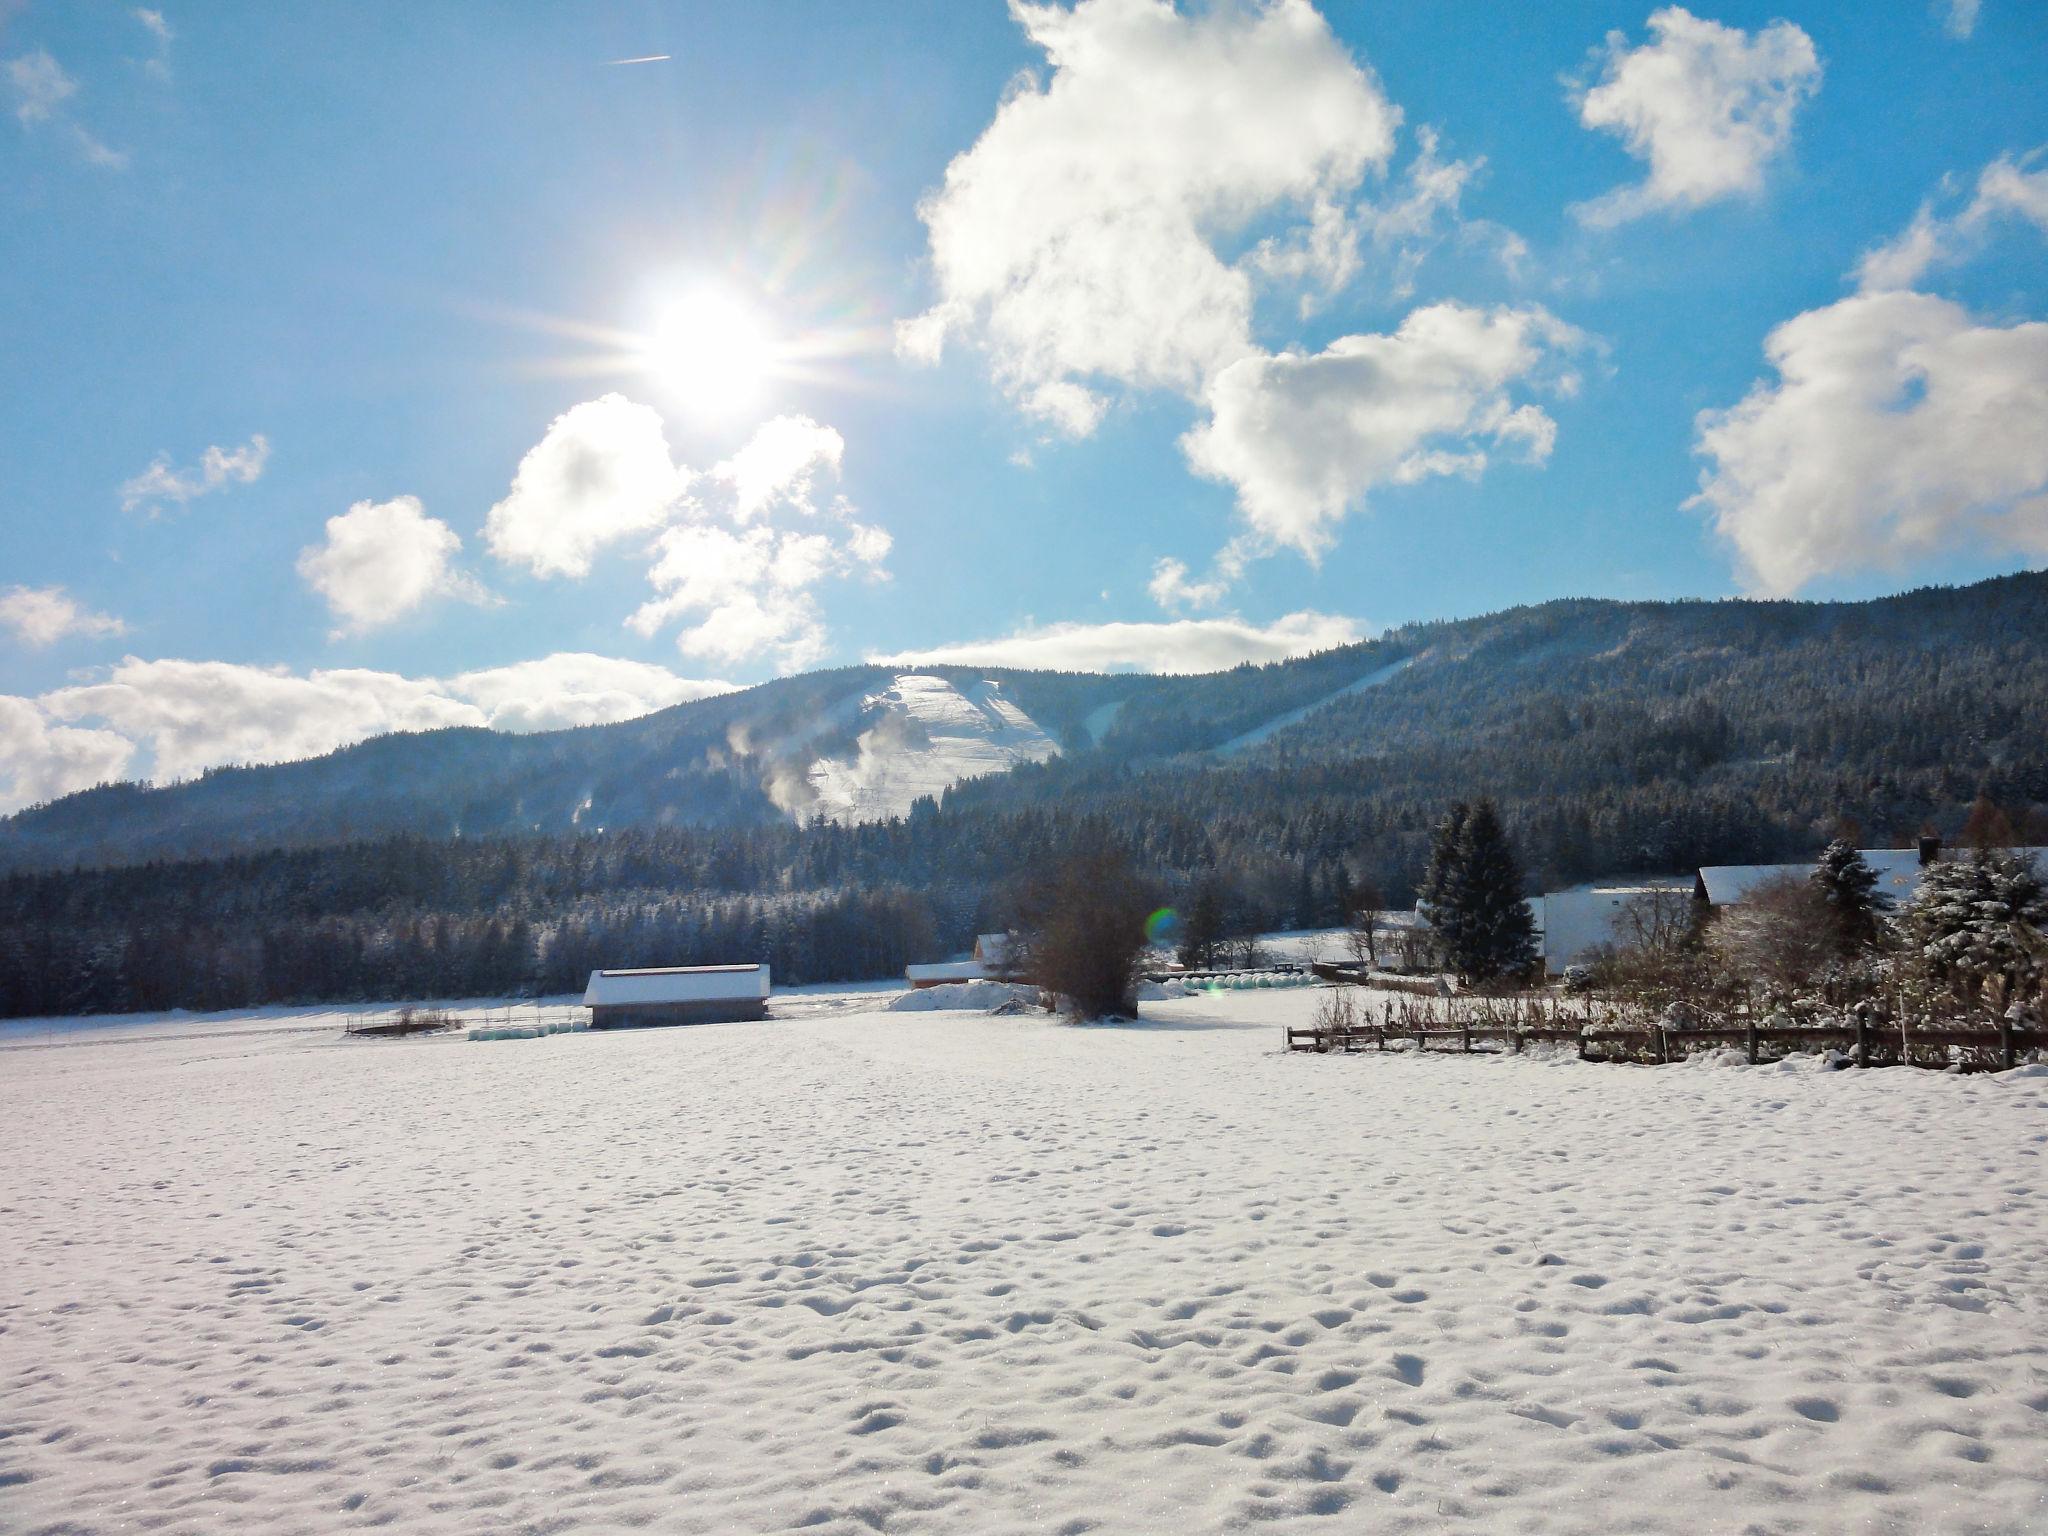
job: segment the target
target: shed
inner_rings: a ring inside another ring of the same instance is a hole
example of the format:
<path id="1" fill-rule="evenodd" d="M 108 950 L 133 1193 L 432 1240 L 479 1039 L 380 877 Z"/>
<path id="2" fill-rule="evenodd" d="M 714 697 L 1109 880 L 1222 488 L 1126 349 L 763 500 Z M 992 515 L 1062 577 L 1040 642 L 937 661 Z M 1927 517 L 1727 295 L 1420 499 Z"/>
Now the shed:
<path id="1" fill-rule="evenodd" d="M 966 981 L 989 979 L 990 973 L 979 961 L 962 961 L 908 964 L 905 971 L 906 980 L 913 990 Z"/>
<path id="2" fill-rule="evenodd" d="M 593 1029 L 764 1020 L 771 989 L 770 966 L 764 963 L 602 970 L 591 973 L 583 1004 L 591 1009 Z"/>

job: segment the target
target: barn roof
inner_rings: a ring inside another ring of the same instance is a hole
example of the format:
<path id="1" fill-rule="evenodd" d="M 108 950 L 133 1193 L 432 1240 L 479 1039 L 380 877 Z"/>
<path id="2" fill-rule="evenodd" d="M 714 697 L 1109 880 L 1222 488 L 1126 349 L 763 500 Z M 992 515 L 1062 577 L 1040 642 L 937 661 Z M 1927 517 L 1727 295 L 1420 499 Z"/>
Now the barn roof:
<path id="1" fill-rule="evenodd" d="M 583 1002 L 590 1007 L 766 999 L 770 994 L 770 970 L 766 963 L 683 967 L 615 969 L 591 972 Z"/>

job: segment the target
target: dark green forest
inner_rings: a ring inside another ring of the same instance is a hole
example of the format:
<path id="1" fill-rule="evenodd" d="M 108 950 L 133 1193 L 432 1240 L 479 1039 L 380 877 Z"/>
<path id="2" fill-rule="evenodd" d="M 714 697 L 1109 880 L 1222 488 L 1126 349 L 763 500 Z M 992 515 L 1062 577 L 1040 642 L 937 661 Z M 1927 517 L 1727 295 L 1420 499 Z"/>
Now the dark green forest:
<path id="1" fill-rule="evenodd" d="M 860 722 L 843 702 L 887 677 L 873 668 L 811 674 L 613 726 L 521 738 L 464 730 L 382 738 L 310 763 L 222 771 L 166 790 L 115 785 L 24 812 L 1 826 L 0 1006 L 5 1015 L 575 990 L 594 966 L 766 958 L 781 983 L 888 976 L 1006 922 L 1021 878 L 1069 849 L 1119 843 L 1165 903 L 1215 881 L 1239 931 L 1337 923 L 1363 884 L 1406 906 L 1424 869 L 1431 827 L 1453 800 L 1493 798 L 1533 890 L 1609 875 L 1808 857 L 1839 831 L 1865 846 L 1905 845 L 1926 829 L 1956 837 L 1980 797 L 1998 805 L 2021 841 L 2048 842 L 2048 575 L 2035 573 L 1855 604 L 1562 601 L 1457 623 L 1418 625 L 1306 660 L 1183 678 L 933 669 L 961 681 L 990 677 L 1067 747 L 1057 760 L 959 786 L 900 821 L 852 827 L 791 819 L 765 786 L 851 744 Z M 1379 686 L 1340 696 L 1249 750 L 1217 752 L 1235 737 L 1405 659 L 1412 664 Z M 1099 743 L 1082 722 L 1109 702 L 1122 706 Z"/>

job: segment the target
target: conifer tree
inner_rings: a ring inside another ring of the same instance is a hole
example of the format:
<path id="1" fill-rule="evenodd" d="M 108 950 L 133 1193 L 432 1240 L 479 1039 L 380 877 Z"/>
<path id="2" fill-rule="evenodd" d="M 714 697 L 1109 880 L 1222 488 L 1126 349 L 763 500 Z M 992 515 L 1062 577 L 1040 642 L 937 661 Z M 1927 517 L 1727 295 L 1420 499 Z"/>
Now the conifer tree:
<path id="1" fill-rule="evenodd" d="M 2017 928 L 2048 929 L 2048 889 L 2027 858 L 1999 850 L 1981 850 L 1969 858 L 1935 864 L 1924 873 L 1919 889 L 1902 915 L 1902 922 L 1922 972 L 1967 997 L 1976 997 L 1987 982 L 2002 977 L 2010 988 L 2041 979 L 2045 962 L 2018 936 Z"/>
<path id="2" fill-rule="evenodd" d="M 1450 958 L 1460 974 L 1477 982 L 1526 973 L 1537 959 L 1533 917 L 1524 897 L 1521 869 L 1491 800 L 1480 800 L 1465 816 L 1456 847 L 1455 872 L 1450 901 L 1457 914 Z"/>
<path id="3" fill-rule="evenodd" d="M 1810 879 L 1828 906 L 1837 952 L 1845 957 L 1876 946 L 1881 936 L 1883 915 L 1891 905 L 1891 897 L 1877 889 L 1878 878 L 1857 849 L 1839 837 L 1824 848 Z"/>

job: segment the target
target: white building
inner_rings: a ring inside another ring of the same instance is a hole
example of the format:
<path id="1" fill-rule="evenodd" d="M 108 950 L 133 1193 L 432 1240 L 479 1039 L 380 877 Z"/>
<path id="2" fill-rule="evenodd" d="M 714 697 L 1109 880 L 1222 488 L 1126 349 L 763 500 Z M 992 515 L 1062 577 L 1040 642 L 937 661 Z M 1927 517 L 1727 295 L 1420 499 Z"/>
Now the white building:
<path id="1" fill-rule="evenodd" d="M 591 973 L 583 1004 L 592 1010 L 592 1028 L 630 1027 L 757 1020 L 765 1019 L 771 988 L 770 967 L 765 963 L 703 966 L 599 970 Z"/>
<path id="2" fill-rule="evenodd" d="M 1011 939 L 1006 933 L 990 933 L 977 936 L 970 958 L 963 960 L 907 965 L 906 980 L 913 989 L 974 980 L 1013 980 Z"/>
<path id="3" fill-rule="evenodd" d="M 1636 876 L 1590 882 L 1560 891 L 1548 892 L 1533 902 L 1546 970 L 1555 975 L 1572 965 L 1586 963 L 1600 947 L 1621 942 L 1614 926 L 1631 900 L 1676 892 L 1690 896 L 1695 884 L 1693 876 Z"/>

